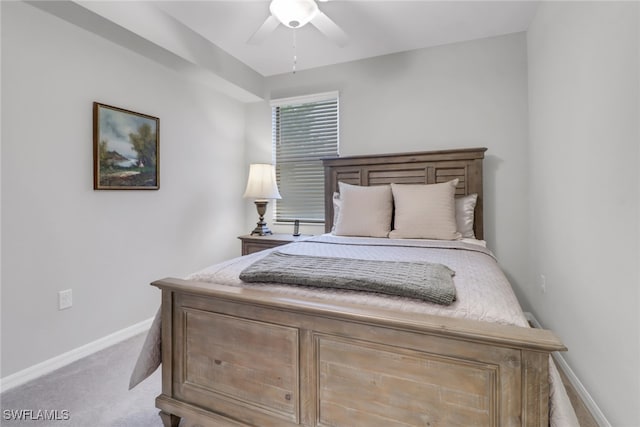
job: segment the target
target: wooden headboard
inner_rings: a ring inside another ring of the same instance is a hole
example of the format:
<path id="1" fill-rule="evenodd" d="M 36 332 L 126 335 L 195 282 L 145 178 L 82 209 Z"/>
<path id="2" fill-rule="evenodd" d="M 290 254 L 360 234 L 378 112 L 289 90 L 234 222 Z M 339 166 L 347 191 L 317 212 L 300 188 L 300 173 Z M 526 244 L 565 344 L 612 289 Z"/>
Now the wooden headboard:
<path id="1" fill-rule="evenodd" d="M 456 191 L 456 197 L 477 193 L 478 198 L 475 210 L 474 231 L 477 239 L 483 239 L 483 180 L 482 165 L 486 148 L 461 149 L 410 153 L 340 157 L 323 159 L 325 171 L 325 232 L 330 232 L 333 225 L 333 193 L 338 191 L 338 182 L 342 181 L 349 184 L 365 186 L 395 183 L 410 184 L 430 184 L 444 182 L 457 178 L 459 182 Z"/>

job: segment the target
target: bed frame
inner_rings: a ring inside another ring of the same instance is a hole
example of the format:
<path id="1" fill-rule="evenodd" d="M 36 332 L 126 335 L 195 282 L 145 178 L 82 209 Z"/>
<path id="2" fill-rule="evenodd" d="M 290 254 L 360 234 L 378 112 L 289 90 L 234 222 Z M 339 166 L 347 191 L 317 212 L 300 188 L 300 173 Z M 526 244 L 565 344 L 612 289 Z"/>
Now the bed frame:
<path id="1" fill-rule="evenodd" d="M 284 427 L 289 426 L 382 426 L 549 426 L 548 360 L 550 352 L 567 350 L 551 331 L 444 317 L 412 314 L 317 299 L 286 296 L 260 289 L 245 289 L 174 279 L 165 279 L 152 283 L 162 290 L 162 394 L 155 399 L 165 426 L 176 426 L 184 417 L 183 425 Z M 326 228 L 330 230 L 333 216 L 332 195 L 339 181 L 362 185 L 374 185 L 392 182 L 431 183 L 459 178 L 458 195 L 478 193 L 475 230 L 477 237 L 482 238 L 482 162 L 485 148 L 393 155 L 357 156 L 325 160 L 326 178 Z"/>

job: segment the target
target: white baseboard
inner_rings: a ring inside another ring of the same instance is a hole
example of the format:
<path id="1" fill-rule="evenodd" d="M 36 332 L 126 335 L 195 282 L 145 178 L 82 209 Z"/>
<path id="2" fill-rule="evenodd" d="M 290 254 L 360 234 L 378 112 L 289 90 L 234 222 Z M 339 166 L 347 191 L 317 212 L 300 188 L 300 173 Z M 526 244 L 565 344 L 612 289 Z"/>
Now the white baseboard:
<path id="1" fill-rule="evenodd" d="M 596 403 L 571 368 L 563 356 L 558 352 L 553 352 L 552 356 L 557 366 L 567 377 L 581 399 L 593 417 L 600 427 L 612 427 Z M 543 328 L 536 318 L 529 312 L 525 312 L 525 316 L 530 323 L 537 328 Z"/>
<path id="2" fill-rule="evenodd" d="M 0 393 L 15 387 L 26 383 L 30 381 L 92 354 L 139 334 L 149 329 L 154 318 L 150 318 L 87 344 L 55 357 L 0 379 Z"/>

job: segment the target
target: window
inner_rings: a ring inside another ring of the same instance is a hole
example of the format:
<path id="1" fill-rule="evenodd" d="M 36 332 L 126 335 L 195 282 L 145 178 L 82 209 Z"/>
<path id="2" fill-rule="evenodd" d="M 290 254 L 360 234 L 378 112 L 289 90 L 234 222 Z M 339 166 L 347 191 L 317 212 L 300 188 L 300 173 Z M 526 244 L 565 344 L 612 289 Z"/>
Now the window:
<path id="1" fill-rule="evenodd" d="M 324 169 L 321 159 L 325 157 L 334 157 L 338 155 L 338 92 L 333 92 L 312 96 L 283 99 L 272 102 L 272 138 L 274 147 L 277 182 L 282 199 L 275 202 L 275 218 L 277 222 L 291 222 L 297 219 L 303 222 L 324 223 Z"/>

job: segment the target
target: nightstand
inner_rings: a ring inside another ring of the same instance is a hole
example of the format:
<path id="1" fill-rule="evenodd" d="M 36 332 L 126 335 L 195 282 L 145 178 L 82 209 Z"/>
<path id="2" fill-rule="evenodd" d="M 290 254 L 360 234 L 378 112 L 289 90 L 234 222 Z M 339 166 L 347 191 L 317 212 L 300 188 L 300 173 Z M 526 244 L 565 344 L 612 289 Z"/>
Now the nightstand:
<path id="1" fill-rule="evenodd" d="M 274 234 L 262 236 L 256 235 L 245 235 L 237 237 L 242 241 L 242 255 L 246 255 L 260 251 L 298 241 L 305 240 L 313 236 L 307 235 L 294 236 L 290 234 Z"/>

